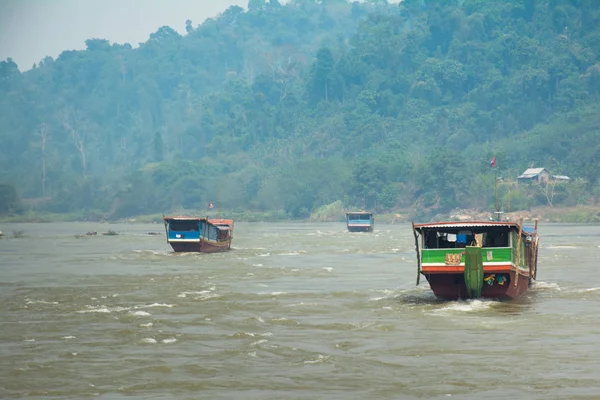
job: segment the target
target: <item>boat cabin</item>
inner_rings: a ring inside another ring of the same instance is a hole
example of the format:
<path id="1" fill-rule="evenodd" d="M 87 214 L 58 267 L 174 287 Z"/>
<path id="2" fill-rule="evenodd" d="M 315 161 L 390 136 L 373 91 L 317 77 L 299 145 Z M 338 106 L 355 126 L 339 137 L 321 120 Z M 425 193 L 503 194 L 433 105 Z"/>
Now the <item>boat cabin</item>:
<path id="1" fill-rule="evenodd" d="M 217 220 L 210 219 L 209 221 L 216 229 L 216 239 L 218 242 L 230 240 L 232 235 L 233 225 L 233 220 L 227 220 L 215 219 Z"/>
<path id="2" fill-rule="evenodd" d="M 203 218 L 179 217 L 168 217 L 164 219 L 168 237 L 167 235 L 168 240 L 197 241 L 202 237 L 206 239 L 218 242 L 230 240 L 232 227 L 232 220 L 210 220 Z"/>
<path id="3" fill-rule="evenodd" d="M 476 228 L 464 229 L 465 228 L 425 229 L 422 230 L 423 244 L 423 249 L 462 248 L 469 246 L 492 247 L 510 247 L 510 229 L 504 225 L 499 227 L 489 228 L 480 231 Z"/>
<path id="4" fill-rule="evenodd" d="M 347 227 L 350 232 L 372 232 L 374 227 L 374 218 L 373 213 L 361 211 L 362 212 L 350 212 L 346 213 L 346 217 Z"/>

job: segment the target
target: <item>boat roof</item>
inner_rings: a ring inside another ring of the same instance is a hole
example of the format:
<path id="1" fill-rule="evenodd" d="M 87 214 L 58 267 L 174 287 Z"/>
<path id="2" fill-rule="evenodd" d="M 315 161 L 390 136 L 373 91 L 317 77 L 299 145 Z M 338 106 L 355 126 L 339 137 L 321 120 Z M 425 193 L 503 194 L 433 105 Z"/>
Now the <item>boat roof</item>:
<path id="1" fill-rule="evenodd" d="M 418 224 L 413 224 L 414 229 L 418 230 L 429 229 L 452 228 L 483 228 L 502 227 L 514 229 L 518 229 L 520 225 L 516 222 L 506 221 L 446 221 L 444 222 L 437 222 Z M 523 226 L 522 229 L 525 234 L 534 234 L 536 229 Z"/>
<path id="2" fill-rule="evenodd" d="M 438 222 L 418 224 L 414 224 L 415 229 L 425 229 L 448 228 L 463 228 L 486 227 L 505 227 L 518 228 L 519 225 L 515 222 L 491 221 L 449 221 L 445 222 Z"/>
<path id="3" fill-rule="evenodd" d="M 216 225 L 219 229 L 229 229 L 233 225 L 234 221 L 233 219 L 206 218 L 206 217 L 181 216 L 180 216 L 164 216 L 163 219 L 165 221 L 206 221 L 210 224 Z"/>
<path id="4" fill-rule="evenodd" d="M 204 217 L 184 216 L 163 216 L 163 220 L 183 220 L 196 221 L 205 220 L 208 218 Z"/>
<path id="5" fill-rule="evenodd" d="M 214 225 L 218 228 L 224 230 L 231 229 L 233 226 L 233 220 L 231 219 L 214 219 L 210 218 L 208 221 L 209 223 Z"/>
<path id="6" fill-rule="evenodd" d="M 209 218 L 208 221 L 209 222 L 216 225 L 233 225 L 234 221 L 233 219 L 215 219 Z"/>
<path id="7" fill-rule="evenodd" d="M 535 229 L 531 227 L 527 227 L 523 226 L 523 228 L 522 228 L 525 233 L 532 235 L 536 233 Z"/>

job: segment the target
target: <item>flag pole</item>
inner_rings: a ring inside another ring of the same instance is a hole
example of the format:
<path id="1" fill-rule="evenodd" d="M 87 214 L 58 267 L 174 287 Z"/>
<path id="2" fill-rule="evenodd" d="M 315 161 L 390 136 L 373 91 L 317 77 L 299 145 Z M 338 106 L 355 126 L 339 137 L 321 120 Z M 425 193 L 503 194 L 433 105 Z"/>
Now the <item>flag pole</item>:
<path id="1" fill-rule="evenodd" d="M 498 174 L 496 168 L 495 171 L 495 205 L 496 213 L 499 213 L 500 209 L 499 211 L 498 194 Z"/>
<path id="2" fill-rule="evenodd" d="M 498 173 L 496 167 L 496 156 L 493 156 L 491 161 L 490 163 L 490 167 L 494 169 L 495 175 L 494 173 L 495 185 L 495 208 L 496 220 L 500 222 L 500 207 L 498 199 Z"/>
<path id="3" fill-rule="evenodd" d="M 218 212 L 217 214 L 219 220 L 221 218 L 220 207 L 220 185 L 218 185 L 217 188 L 217 205 Z"/>
<path id="4" fill-rule="evenodd" d="M 512 186 L 511 177 L 511 171 L 512 170 L 508 169 L 508 191 L 507 210 L 507 219 L 509 218 L 510 212 L 511 186 Z"/>

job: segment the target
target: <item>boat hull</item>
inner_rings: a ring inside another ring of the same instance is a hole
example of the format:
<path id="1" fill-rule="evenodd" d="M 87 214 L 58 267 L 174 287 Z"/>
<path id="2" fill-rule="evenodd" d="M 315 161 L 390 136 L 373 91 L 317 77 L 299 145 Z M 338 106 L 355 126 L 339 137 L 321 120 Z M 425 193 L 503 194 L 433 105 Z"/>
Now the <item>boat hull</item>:
<path id="1" fill-rule="evenodd" d="M 501 275 L 506 279 L 503 285 L 496 281 L 489 285 L 484 282 L 479 298 L 506 300 L 514 299 L 524 294 L 528 289 L 530 285 L 530 277 L 521 273 L 517 274 L 515 270 Z M 458 300 L 470 298 L 464 279 L 464 273 L 435 274 L 424 273 L 430 287 L 437 298 L 444 300 Z M 489 277 L 491 275 L 486 273 L 485 276 Z"/>
<path id="2" fill-rule="evenodd" d="M 175 242 L 171 241 L 170 244 L 174 252 L 197 252 L 208 253 L 221 252 L 230 250 L 231 242 L 221 243 L 216 244 L 204 241 L 196 242 Z"/>
<path id="3" fill-rule="evenodd" d="M 373 231 L 373 227 L 371 226 L 348 226 L 348 231 L 351 232 L 371 232 Z"/>

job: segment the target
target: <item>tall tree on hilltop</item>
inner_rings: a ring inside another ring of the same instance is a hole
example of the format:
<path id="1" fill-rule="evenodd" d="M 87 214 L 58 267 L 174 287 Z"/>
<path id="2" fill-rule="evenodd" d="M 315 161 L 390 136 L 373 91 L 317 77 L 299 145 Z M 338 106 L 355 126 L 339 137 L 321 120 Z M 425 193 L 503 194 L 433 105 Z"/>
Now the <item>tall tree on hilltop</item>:
<path id="1" fill-rule="evenodd" d="M 327 47 L 323 47 L 318 50 L 316 59 L 311 69 L 307 86 L 307 91 L 311 104 L 315 104 L 322 100 L 329 101 L 333 99 L 340 98 L 340 79 L 335 67 L 335 62 L 332 51 Z"/>

